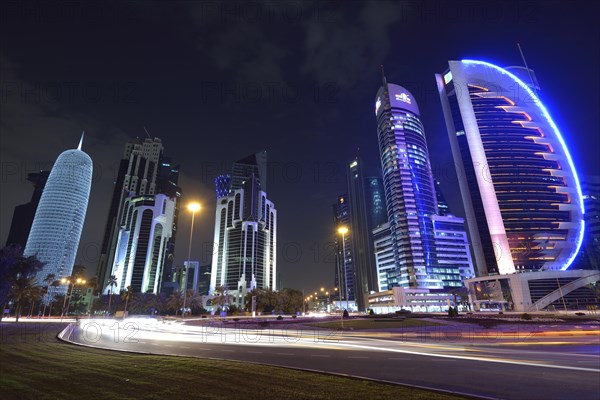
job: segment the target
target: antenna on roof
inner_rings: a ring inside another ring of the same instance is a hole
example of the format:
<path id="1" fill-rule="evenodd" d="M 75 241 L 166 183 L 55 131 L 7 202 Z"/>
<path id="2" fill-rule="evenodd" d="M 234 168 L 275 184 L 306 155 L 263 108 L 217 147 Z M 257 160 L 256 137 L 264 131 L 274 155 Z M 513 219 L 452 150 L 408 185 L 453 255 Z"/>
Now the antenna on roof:
<path id="1" fill-rule="evenodd" d="M 518 48 L 529 77 L 531 85 L 531 87 L 536 95 L 537 96 L 536 84 L 531 73 L 531 71 L 528 66 L 523 52 L 521 47 L 519 43 L 517 43 Z"/>
<path id="2" fill-rule="evenodd" d="M 383 64 L 380 65 L 381 69 L 382 77 L 383 84 L 384 86 L 388 84 L 387 83 L 385 75 L 384 68 Z"/>
<path id="3" fill-rule="evenodd" d="M 83 130 L 81 136 L 79 144 L 77 149 L 80 150 L 82 150 L 82 146 L 85 132 L 85 130 Z"/>
<path id="4" fill-rule="evenodd" d="M 151 140 L 151 137 L 147 130 L 145 126 L 143 128 L 146 133 L 149 139 L 150 138 Z"/>

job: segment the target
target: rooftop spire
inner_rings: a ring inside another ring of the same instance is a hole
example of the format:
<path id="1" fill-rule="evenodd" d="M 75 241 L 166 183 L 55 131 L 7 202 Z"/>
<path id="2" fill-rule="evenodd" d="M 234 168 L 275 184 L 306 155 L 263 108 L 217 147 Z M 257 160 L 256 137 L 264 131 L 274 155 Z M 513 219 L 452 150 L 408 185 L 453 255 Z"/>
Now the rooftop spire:
<path id="1" fill-rule="evenodd" d="M 82 146 L 84 137 L 85 131 L 83 131 L 81 137 L 79 144 L 77 149 L 80 150 L 82 150 Z"/>
<path id="2" fill-rule="evenodd" d="M 387 85 L 387 81 L 385 75 L 384 68 L 383 64 L 380 65 L 381 69 L 383 85 L 385 85 L 383 86 Z"/>
<path id="3" fill-rule="evenodd" d="M 526 70 L 528 74 L 530 81 L 530 85 L 536 95 L 537 95 L 536 86 L 531 71 L 528 66 L 523 52 L 521 47 L 519 43 L 516 44 L 518 48 Z"/>

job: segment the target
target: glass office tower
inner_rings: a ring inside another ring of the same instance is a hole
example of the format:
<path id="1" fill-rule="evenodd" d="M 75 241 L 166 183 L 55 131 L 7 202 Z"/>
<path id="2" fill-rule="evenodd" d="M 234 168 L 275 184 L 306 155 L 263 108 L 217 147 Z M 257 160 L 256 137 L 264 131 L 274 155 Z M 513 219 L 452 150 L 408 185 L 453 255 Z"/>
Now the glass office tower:
<path id="1" fill-rule="evenodd" d="M 396 268 L 393 275 L 388 274 L 387 287 L 401 286 L 407 288 L 442 289 L 444 285 L 442 281 L 431 276 L 431 269 L 435 262 L 435 239 L 431 217 L 437 213 L 437 203 L 424 129 L 420 119 L 420 113 L 416 101 L 411 93 L 403 87 L 387 83 L 385 79 L 376 96 L 375 110 L 383 180 L 388 216 L 396 263 Z"/>
<path id="2" fill-rule="evenodd" d="M 563 270 L 569 268 L 581 245 L 584 229 L 582 195 L 576 171 L 560 132 L 536 93 L 538 89 L 532 71 L 519 67 L 503 68 L 481 61 L 449 61 L 449 69 L 436 77 L 465 209 L 474 256 L 480 276 L 542 270 Z"/>

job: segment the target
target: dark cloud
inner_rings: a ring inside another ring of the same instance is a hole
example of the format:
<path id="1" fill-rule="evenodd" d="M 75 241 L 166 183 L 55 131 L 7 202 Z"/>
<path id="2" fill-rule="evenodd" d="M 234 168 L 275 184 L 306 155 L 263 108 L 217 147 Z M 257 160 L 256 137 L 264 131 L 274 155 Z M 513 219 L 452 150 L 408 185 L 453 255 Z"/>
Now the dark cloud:
<path id="1" fill-rule="evenodd" d="M 356 10 L 344 10 L 339 12 L 338 18 L 333 19 L 334 23 L 315 17 L 306 23 L 305 60 L 301 67 L 303 72 L 313 76 L 320 82 L 334 82 L 342 87 L 351 87 L 366 74 L 371 74 L 386 57 L 391 46 L 389 32 L 393 25 L 402 19 L 409 8 L 400 2 L 372 0 L 363 4 L 355 16 Z"/>

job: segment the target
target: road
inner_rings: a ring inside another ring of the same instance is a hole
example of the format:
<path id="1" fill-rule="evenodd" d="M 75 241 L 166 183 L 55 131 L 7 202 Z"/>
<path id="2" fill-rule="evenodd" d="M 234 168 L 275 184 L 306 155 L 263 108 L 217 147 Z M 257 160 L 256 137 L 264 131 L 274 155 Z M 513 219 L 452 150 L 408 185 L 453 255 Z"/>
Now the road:
<path id="1" fill-rule="evenodd" d="M 378 332 L 338 332 L 308 328 L 300 330 L 294 325 L 280 325 L 262 329 L 240 325 L 189 326 L 177 323 L 166 324 L 147 319 L 122 321 L 108 320 L 86 320 L 63 331 L 63 338 L 79 344 L 110 349 L 156 354 L 215 358 L 250 362 L 356 376 L 490 398 L 513 399 L 595 399 L 600 397 L 600 348 L 597 328 L 584 327 L 572 328 L 559 327 L 529 332 L 510 330 L 495 334 L 492 341 L 488 332 L 462 332 L 462 337 L 441 335 L 435 329 L 392 333 Z"/>

